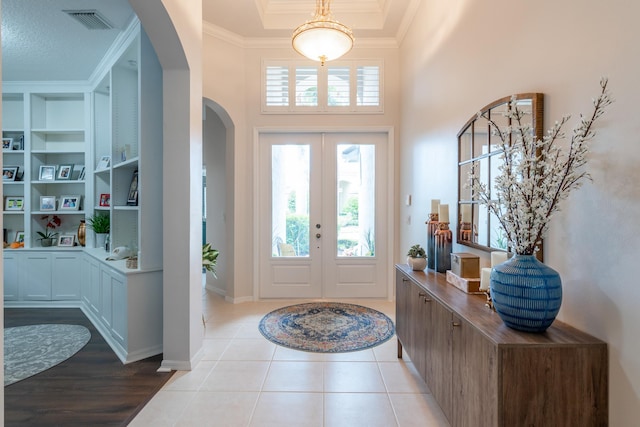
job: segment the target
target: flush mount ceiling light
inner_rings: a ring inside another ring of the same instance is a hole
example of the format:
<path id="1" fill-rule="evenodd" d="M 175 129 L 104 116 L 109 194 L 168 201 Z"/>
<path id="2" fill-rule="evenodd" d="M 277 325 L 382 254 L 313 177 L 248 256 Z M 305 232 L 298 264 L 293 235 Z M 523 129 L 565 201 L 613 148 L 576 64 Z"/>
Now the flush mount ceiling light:
<path id="1" fill-rule="evenodd" d="M 292 36 L 292 44 L 295 51 L 312 60 L 320 61 L 323 66 L 326 61 L 333 60 L 339 58 L 351 50 L 353 46 L 354 38 L 350 28 L 333 19 L 330 9 L 331 0 L 316 0 L 316 8 L 314 17 L 310 20 L 295 29 Z"/>

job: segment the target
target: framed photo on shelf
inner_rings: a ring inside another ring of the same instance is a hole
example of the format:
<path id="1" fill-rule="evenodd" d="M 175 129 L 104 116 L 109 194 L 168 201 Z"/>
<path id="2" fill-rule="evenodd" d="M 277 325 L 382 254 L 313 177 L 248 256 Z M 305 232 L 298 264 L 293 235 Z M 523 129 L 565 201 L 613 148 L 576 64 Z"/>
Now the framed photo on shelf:
<path id="1" fill-rule="evenodd" d="M 65 247 L 73 247 L 75 244 L 75 235 L 73 234 L 60 234 L 58 240 L 58 246 Z"/>
<path id="2" fill-rule="evenodd" d="M 51 181 L 55 180 L 56 165 L 41 165 L 39 169 L 39 180 L 42 181 Z"/>
<path id="3" fill-rule="evenodd" d="M 17 177 L 19 168 L 19 166 L 3 166 L 3 182 L 11 181 L 15 181 Z"/>
<path id="4" fill-rule="evenodd" d="M 61 196 L 59 210 L 80 210 L 81 195 L 68 195 L 66 196 Z"/>
<path id="5" fill-rule="evenodd" d="M 4 206 L 5 211 L 20 211 L 24 210 L 24 197 L 20 196 L 8 196 L 6 197 L 5 198 L 5 208 Z"/>
<path id="6" fill-rule="evenodd" d="M 11 146 L 11 150 L 15 151 L 19 151 L 24 150 L 24 142 L 23 137 L 20 137 L 20 138 L 16 140 L 14 139 Z"/>
<path id="7" fill-rule="evenodd" d="M 108 193 L 102 193 L 100 196 L 99 202 L 99 206 L 105 207 L 109 207 L 110 205 L 110 194 Z"/>
<path id="8" fill-rule="evenodd" d="M 3 136 L 2 141 L 2 147 L 3 151 L 11 151 L 13 146 L 13 138 L 4 138 Z"/>
<path id="9" fill-rule="evenodd" d="M 138 170 L 135 170 L 133 173 L 127 200 L 127 206 L 138 206 Z"/>
<path id="10" fill-rule="evenodd" d="M 56 200 L 55 196 L 40 196 L 40 211 L 55 211 L 56 209 Z"/>
<path id="11" fill-rule="evenodd" d="M 24 243 L 25 237 L 25 232 L 23 231 L 17 231 L 16 233 L 15 240 L 13 241 L 20 243 Z"/>
<path id="12" fill-rule="evenodd" d="M 73 170 L 73 165 L 60 165 L 58 171 L 56 180 L 70 180 Z"/>
<path id="13" fill-rule="evenodd" d="M 102 156 L 96 168 L 96 170 L 101 170 L 106 169 L 110 166 L 111 158 L 110 156 Z"/>
<path id="14" fill-rule="evenodd" d="M 85 178 L 85 168 L 86 167 L 82 166 L 78 175 L 78 180 L 84 180 Z"/>

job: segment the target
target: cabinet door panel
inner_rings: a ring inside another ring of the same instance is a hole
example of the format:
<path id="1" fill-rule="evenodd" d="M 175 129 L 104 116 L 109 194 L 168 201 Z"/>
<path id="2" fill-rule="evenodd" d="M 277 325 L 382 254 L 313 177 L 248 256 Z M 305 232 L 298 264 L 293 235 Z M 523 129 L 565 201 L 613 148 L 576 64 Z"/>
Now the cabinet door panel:
<path id="1" fill-rule="evenodd" d="M 114 275 L 112 278 L 112 294 L 113 302 L 112 335 L 122 346 L 126 348 L 127 338 L 127 326 L 128 322 L 127 309 L 127 298 L 126 283 L 124 277 Z"/>
<path id="2" fill-rule="evenodd" d="M 454 315 L 454 322 L 458 325 L 453 328 L 453 400 L 456 408 L 453 412 L 452 426 L 491 426 L 498 425 L 497 408 L 498 385 L 497 372 L 497 348 L 474 328 Z"/>
<path id="3" fill-rule="evenodd" d="M 19 258 L 16 254 L 12 254 L 5 252 L 3 257 L 4 263 L 4 301 L 13 301 L 18 300 L 18 296 L 19 284 L 18 280 L 19 276 L 19 266 L 18 268 Z"/>
<path id="4" fill-rule="evenodd" d="M 52 273 L 52 291 L 54 300 L 76 300 L 80 299 L 80 285 L 79 276 L 80 268 L 78 254 L 53 254 Z"/>
<path id="5" fill-rule="evenodd" d="M 26 300 L 51 300 L 52 290 L 52 279 L 51 275 L 52 267 L 50 254 L 42 253 L 34 253 L 26 256 L 24 260 L 28 268 L 21 269 L 21 299 Z"/>
<path id="6" fill-rule="evenodd" d="M 430 319 L 429 321 L 431 330 L 429 336 L 429 341 L 425 349 L 427 356 L 427 372 L 428 384 L 432 393 L 440 405 L 442 410 L 449 420 L 451 420 L 453 409 L 452 382 L 452 321 L 453 317 L 452 312 L 439 303 L 434 300 L 431 304 Z"/>
<path id="7" fill-rule="evenodd" d="M 396 270 L 396 334 L 398 339 L 405 348 L 405 352 L 408 354 L 408 348 L 412 343 L 409 342 L 409 328 L 408 326 L 410 322 L 408 310 L 408 303 L 410 295 L 411 282 L 400 272 Z"/>
<path id="8" fill-rule="evenodd" d="M 100 307 L 100 317 L 102 321 L 107 327 L 111 327 L 112 319 L 112 278 L 107 270 L 101 270 L 101 277 L 100 284 L 101 288 Z"/>

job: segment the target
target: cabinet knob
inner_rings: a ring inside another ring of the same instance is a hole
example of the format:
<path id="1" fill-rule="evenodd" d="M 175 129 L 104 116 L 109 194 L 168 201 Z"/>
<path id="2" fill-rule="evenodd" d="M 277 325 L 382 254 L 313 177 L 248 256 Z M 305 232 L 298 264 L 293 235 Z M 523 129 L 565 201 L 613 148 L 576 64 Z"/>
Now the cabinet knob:
<path id="1" fill-rule="evenodd" d="M 461 323 L 459 322 L 454 322 L 456 321 L 452 322 L 452 326 L 457 327 L 461 326 Z"/>
<path id="2" fill-rule="evenodd" d="M 408 282 L 409 280 L 408 279 L 403 277 L 402 280 L 402 282 Z"/>
<path id="3" fill-rule="evenodd" d="M 433 302 L 431 301 L 433 300 L 427 297 L 424 297 L 424 301 L 425 303 L 429 302 Z"/>
<path id="4" fill-rule="evenodd" d="M 419 292 L 419 297 L 426 297 L 426 293 L 422 292 Z"/>

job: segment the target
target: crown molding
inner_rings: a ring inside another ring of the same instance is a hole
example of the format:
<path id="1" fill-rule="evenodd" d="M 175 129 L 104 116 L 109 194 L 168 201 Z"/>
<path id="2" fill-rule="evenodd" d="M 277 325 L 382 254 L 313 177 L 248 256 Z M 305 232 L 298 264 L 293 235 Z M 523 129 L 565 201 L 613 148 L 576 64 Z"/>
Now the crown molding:
<path id="1" fill-rule="evenodd" d="M 220 27 L 207 22 L 203 20 L 203 34 L 228 43 L 237 47 L 245 49 L 255 49 L 286 48 L 291 47 L 291 38 L 283 37 L 246 38 Z M 375 48 L 394 49 L 399 48 L 399 44 L 396 38 L 390 37 L 386 38 L 356 38 L 353 48 Z"/>

